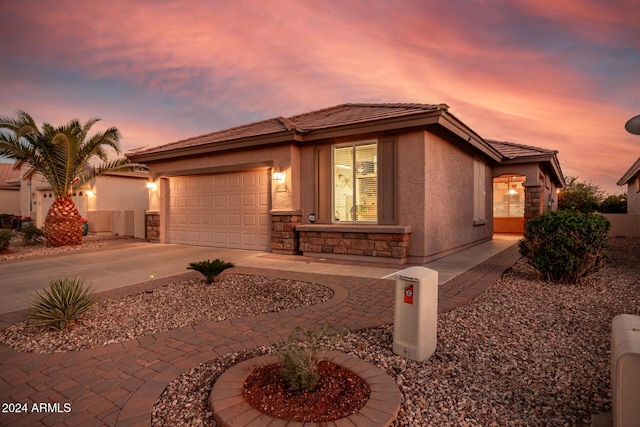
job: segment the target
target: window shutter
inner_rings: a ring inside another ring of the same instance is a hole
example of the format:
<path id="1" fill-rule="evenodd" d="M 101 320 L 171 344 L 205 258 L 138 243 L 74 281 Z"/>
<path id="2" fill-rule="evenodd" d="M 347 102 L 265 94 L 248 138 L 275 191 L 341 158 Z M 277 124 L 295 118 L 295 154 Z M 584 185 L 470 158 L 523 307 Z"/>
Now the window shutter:
<path id="1" fill-rule="evenodd" d="M 316 155 L 316 210 L 315 214 L 317 223 L 329 223 L 332 221 L 331 206 L 332 185 L 331 172 L 331 145 L 317 147 Z"/>
<path id="2" fill-rule="evenodd" d="M 397 191 L 396 138 L 388 138 L 379 140 L 378 147 L 378 224 L 397 224 L 398 220 L 397 215 L 397 201 L 396 197 Z"/>

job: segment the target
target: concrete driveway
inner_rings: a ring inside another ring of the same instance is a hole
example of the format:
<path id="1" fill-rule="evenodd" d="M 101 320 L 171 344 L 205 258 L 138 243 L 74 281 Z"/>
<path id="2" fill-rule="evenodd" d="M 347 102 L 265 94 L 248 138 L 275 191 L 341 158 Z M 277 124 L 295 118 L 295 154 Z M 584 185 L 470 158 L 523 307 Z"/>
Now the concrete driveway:
<path id="1" fill-rule="evenodd" d="M 155 243 L 139 243 L 134 246 L 122 248 L 19 261 L 0 264 L 0 314 L 27 308 L 29 298 L 35 290 L 48 288 L 50 279 L 54 278 L 79 276 L 97 292 L 123 287 L 148 281 L 152 276 L 157 279 L 185 273 L 189 263 L 216 258 L 232 262 L 238 266 L 357 277 L 388 278 L 408 266 L 380 267 L 370 263 L 342 264 L 299 257 L 278 257 L 266 252 Z M 515 244 L 520 236 L 496 235 L 492 240 L 431 262 L 424 266 L 438 272 L 438 284 L 442 284 L 498 253 Z"/>
<path id="2" fill-rule="evenodd" d="M 187 272 L 188 263 L 217 258 L 232 262 L 239 266 L 277 269 L 341 275 L 379 278 L 395 272 L 399 268 L 386 268 L 355 266 L 308 261 L 290 260 L 285 257 L 274 257 L 265 252 L 155 243 L 145 243 L 130 247 L 28 260 L 0 264 L 0 313 L 6 313 L 28 307 L 28 300 L 35 290 L 48 288 L 50 279 L 54 278 L 79 276 L 97 292 L 132 285 L 150 280 L 152 276 L 157 279 Z"/>

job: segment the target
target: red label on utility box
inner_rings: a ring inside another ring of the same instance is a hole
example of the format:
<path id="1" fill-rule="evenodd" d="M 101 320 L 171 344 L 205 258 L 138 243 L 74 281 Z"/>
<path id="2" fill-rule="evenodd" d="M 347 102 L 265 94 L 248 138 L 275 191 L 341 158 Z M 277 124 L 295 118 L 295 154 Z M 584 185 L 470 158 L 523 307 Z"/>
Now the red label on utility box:
<path id="1" fill-rule="evenodd" d="M 415 285 L 410 285 L 404 289 L 404 302 L 409 304 L 413 304 L 414 286 Z"/>

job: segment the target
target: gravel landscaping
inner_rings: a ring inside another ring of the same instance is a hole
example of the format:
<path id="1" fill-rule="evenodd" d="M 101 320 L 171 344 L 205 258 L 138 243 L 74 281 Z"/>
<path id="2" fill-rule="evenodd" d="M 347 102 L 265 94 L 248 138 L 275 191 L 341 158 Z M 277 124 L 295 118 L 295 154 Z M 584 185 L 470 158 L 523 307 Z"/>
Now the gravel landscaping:
<path id="1" fill-rule="evenodd" d="M 219 276 L 213 285 L 206 285 L 200 278 L 167 285 L 135 294 L 98 302 L 94 308 L 82 316 L 67 330 L 60 332 L 44 328 L 40 323 L 31 320 L 20 322 L 0 331 L 0 341 L 21 352 L 49 353 L 79 350 L 128 340 L 138 337 L 191 325 L 200 324 L 319 304 L 331 298 L 333 294 L 329 288 L 311 283 L 258 276 L 233 274 L 228 270 Z"/>
<path id="2" fill-rule="evenodd" d="M 522 259 L 487 291 L 469 304 L 438 316 L 438 351 L 428 360 L 420 364 L 395 355 L 391 352 L 392 326 L 386 326 L 352 333 L 327 343 L 327 347 L 349 353 L 381 368 L 395 379 L 404 397 L 399 417 L 393 426 L 435 425 L 442 426 L 562 426 L 589 425 L 591 414 L 610 410 L 610 327 L 612 318 L 619 313 L 640 314 L 640 239 L 611 239 L 611 255 L 606 267 L 585 279 L 581 285 L 553 285 L 540 280 L 534 271 Z M 210 388 L 217 377 L 230 366 L 254 356 L 269 353 L 271 348 L 259 348 L 252 351 L 228 354 L 192 369 L 169 384 L 154 406 L 152 424 L 156 426 L 178 425 L 213 426 L 215 422 L 206 404 Z"/>
<path id="3" fill-rule="evenodd" d="M 401 410 L 395 426 L 437 425 L 442 426 L 558 426 L 589 425 L 591 414 L 610 410 L 610 338 L 612 317 L 622 313 L 640 315 L 640 238 L 612 238 L 609 261 L 602 270 L 584 279 L 580 285 L 557 285 L 544 282 L 524 260 L 520 260 L 484 293 L 470 303 L 438 316 L 438 345 L 435 355 L 421 364 L 392 354 L 392 325 L 350 333 L 327 341 L 326 348 L 347 352 L 379 367 L 395 379 L 403 395 Z M 308 283 L 232 274 L 229 270 L 218 278 L 218 284 L 207 286 L 198 280 L 169 285 L 126 297 L 105 301 L 65 334 L 46 333 L 28 321 L 0 331 L 0 340 L 21 351 L 52 352 L 86 348 L 192 324 L 316 304 L 331 298 L 331 291 L 325 287 Z M 230 366 L 254 356 L 270 353 L 272 348 L 262 347 L 249 351 L 231 353 L 198 366 L 172 381 L 154 404 L 152 418 L 153 426 L 184 425 L 214 426 L 215 422 L 207 406 L 209 391 L 216 378 Z M 229 296 L 245 290 L 253 294 L 242 306 L 228 306 Z"/>
<path id="4" fill-rule="evenodd" d="M 57 247 L 49 247 L 44 244 L 28 245 L 21 242 L 19 237 L 15 237 L 12 241 L 6 253 L 0 253 L 0 262 L 6 262 L 23 260 L 28 258 L 43 257 L 47 257 L 70 254 L 76 252 L 85 252 L 89 251 L 102 250 L 124 244 L 129 244 L 142 241 L 127 237 L 119 237 L 109 238 L 111 237 L 85 239 L 82 245 L 77 245 Z"/>

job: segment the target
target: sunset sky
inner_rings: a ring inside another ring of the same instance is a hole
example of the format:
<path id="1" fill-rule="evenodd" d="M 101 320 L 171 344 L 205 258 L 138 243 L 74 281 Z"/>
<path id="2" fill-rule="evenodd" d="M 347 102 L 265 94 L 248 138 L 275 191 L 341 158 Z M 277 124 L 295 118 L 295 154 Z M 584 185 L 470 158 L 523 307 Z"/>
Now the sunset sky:
<path id="1" fill-rule="evenodd" d="M 624 191 L 615 184 L 640 155 L 640 137 L 626 133 L 624 123 L 640 112 L 640 9 L 636 0 L 414 0 L 380 1 L 371 0 L 135 1 L 0 0 L 0 83 L 0 115 L 12 115 L 18 108 L 28 111 L 38 123 L 62 124 L 75 117 L 83 121 L 96 116 L 103 119 L 94 129 L 116 126 L 123 132 L 122 149 L 161 144 L 259 120 L 296 114 L 349 102 L 409 102 L 449 104 L 451 112 L 483 137 L 558 150 L 563 173 L 596 183 L 611 194 Z"/>

